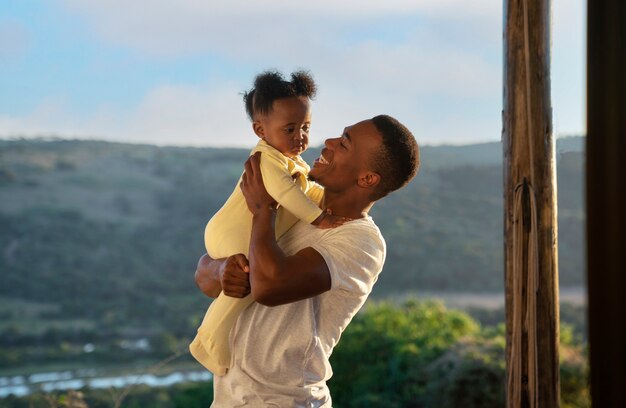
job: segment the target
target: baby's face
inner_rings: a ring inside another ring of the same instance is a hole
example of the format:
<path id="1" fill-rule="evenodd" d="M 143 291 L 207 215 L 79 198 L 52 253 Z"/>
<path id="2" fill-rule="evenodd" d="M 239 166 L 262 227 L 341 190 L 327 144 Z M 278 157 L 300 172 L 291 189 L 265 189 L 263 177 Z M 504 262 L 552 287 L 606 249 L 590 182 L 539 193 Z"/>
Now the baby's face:
<path id="1" fill-rule="evenodd" d="M 305 97 L 290 97 L 278 99 L 273 102 L 272 109 L 267 115 L 261 115 L 254 121 L 253 126 L 256 133 L 260 137 L 273 147 L 278 150 L 284 155 L 288 157 L 294 157 L 305 151 L 308 146 L 309 131 L 311 123 L 311 112 L 309 99 Z"/>

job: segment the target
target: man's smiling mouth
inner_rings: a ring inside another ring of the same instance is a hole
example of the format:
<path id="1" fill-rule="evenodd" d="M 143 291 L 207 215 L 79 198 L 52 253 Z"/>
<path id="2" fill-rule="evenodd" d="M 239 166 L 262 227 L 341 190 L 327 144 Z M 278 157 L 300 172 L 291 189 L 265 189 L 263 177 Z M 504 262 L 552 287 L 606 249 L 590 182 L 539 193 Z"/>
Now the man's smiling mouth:
<path id="1" fill-rule="evenodd" d="M 320 154 L 320 155 L 315 161 L 315 163 L 317 163 L 325 165 L 329 164 L 329 161 L 322 155 L 324 154 Z"/>

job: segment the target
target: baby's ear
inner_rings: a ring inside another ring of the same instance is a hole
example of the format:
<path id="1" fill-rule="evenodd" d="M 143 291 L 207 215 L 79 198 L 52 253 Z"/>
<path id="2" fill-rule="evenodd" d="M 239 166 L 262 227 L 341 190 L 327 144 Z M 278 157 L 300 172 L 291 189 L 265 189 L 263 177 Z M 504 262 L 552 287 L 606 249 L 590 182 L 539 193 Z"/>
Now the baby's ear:
<path id="1" fill-rule="evenodd" d="M 254 132 L 259 138 L 264 139 L 265 137 L 264 132 L 264 128 L 261 122 L 257 120 L 255 120 L 254 122 L 253 120 L 252 127 Z"/>

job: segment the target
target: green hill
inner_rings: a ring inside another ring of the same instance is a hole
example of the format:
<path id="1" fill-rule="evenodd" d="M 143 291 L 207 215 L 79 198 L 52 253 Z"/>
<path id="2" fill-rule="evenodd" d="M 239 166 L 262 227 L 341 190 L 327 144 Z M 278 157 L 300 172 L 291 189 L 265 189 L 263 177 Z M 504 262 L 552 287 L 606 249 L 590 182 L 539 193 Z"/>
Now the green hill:
<path id="1" fill-rule="evenodd" d="M 207 303 L 192 282 L 196 261 L 203 252 L 203 226 L 233 190 L 248 151 L 240 149 L 182 148 L 66 140 L 17 140 L 0 142 L 0 329 L 4 341 L 31 341 L 51 329 L 63 331 L 70 325 L 77 336 L 112 336 L 125 332 L 160 333 L 165 326 L 171 335 L 189 335 Z M 388 259 L 372 296 L 381 298 L 415 290 L 497 292 L 503 289 L 502 230 L 502 172 L 500 143 L 465 146 L 423 146 L 421 172 L 412 184 L 375 205 L 372 214 L 388 242 Z M 558 140 L 559 233 L 560 277 L 562 287 L 583 285 L 582 137 Z M 309 161 L 320 152 L 313 148 L 305 156 Z"/>

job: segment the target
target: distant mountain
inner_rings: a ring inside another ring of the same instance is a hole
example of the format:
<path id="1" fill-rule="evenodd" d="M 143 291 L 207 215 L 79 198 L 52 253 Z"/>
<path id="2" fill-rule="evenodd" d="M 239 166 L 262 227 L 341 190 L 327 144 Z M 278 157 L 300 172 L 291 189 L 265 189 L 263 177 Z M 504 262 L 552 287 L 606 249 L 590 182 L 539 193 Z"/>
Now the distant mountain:
<path id="1" fill-rule="evenodd" d="M 199 315 L 206 302 L 192 283 L 196 260 L 204 252 L 202 238 L 205 224 L 233 190 L 248 151 L 244 149 L 188 148 L 162 147 L 88 141 L 52 141 L 22 140 L 0 142 L 0 270 L 3 282 L 0 286 L 0 299 L 44 307 L 35 319 L 79 318 L 115 322 L 180 321 L 180 316 Z M 388 243 L 388 259 L 374 292 L 376 298 L 417 290 L 460 291 L 501 291 L 503 287 L 502 232 L 502 149 L 499 142 L 464 146 L 423 146 L 421 171 L 413 183 L 375 205 L 372 212 Z M 582 205 L 583 137 L 558 139 L 559 243 L 561 286 L 583 285 L 583 209 Z M 311 148 L 304 157 L 311 160 L 320 150 Z"/>
<path id="2" fill-rule="evenodd" d="M 557 153 L 563 153 L 570 152 L 583 153 L 585 148 L 585 137 L 575 136 L 567 136 L 565 137 L 561 137 L 557 139 L 556 148 Z"/>

